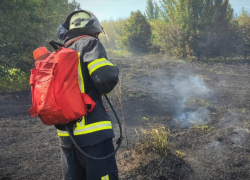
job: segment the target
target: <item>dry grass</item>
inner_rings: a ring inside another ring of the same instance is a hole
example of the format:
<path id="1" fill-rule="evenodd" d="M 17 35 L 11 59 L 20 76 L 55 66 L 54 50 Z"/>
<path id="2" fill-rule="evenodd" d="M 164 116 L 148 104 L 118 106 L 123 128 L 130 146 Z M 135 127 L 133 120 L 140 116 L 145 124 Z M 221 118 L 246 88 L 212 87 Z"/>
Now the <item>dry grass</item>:
<path id="1" fill-rule="evenodd" d="M 177 150 L 171 149 L 170 142 L 169 143 L 170 130 L 162 125 L 156 125 L 154 126 L 150 126 L 150 128 L 140 128 L 138 132 L 136 129 L 136 132 L 139 137 L 139 142 L 135 144 L 133 148 L 129 151 L 124 151 L 117 156 L 118 166 L 120 172 L 120 176 L 121 180 L 151 180 L 184 179 L 188 179 L 189 175 L 192 171 L 191 167 L 184 162 L 183 158 L 186 154 Z"/>
<path id="2" fill-rule="evenodd" d="M 137 146 L 141 147 L 139 149 L 153 151 L 161 155 L 166 155 L 168 151 L 169 153 L 170 147 L 168 139 L 170 132 L 170 130 L 165 128 L 163 125 L 158 125 L 156 126 L 152 126 L 148 129 L 144 128 L 140 128 L 140 132 L 139 133 L 136 129 L 137 136 L 138 134 L 140 141 Z"/>

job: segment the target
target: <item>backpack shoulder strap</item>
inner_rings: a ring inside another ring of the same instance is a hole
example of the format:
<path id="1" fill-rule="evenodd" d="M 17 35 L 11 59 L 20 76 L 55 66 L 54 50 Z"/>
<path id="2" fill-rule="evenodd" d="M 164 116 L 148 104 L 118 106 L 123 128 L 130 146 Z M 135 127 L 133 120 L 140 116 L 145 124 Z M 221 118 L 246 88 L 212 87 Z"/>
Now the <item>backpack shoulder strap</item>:
<path id="1" fill-rule="evenodd" d="M 92 37 L 88 35 L 83 35 L 72 39 L 67 42 L 66 41 L 65 47 L 68 47 L 74 44 L 75 42 L 83 37 Z"/>
<path id="2" fill-rule="evenodd" d="M 57 42 L 53 40 L 49 41 L 49 44 L 56 50 L 61 49 L 59 48 L 64 47 L 64 44 Z"/>

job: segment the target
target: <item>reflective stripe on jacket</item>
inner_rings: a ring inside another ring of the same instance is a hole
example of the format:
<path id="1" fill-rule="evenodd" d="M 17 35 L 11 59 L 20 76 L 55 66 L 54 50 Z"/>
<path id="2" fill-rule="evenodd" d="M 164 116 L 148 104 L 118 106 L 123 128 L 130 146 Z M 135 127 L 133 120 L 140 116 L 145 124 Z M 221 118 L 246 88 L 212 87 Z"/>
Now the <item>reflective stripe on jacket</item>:
<path id="1" fill-rule="evenodd" d="M 95 60 L 88 64 L 88 68 L 90 76 L 94 71 L 95 71 L 100 68 L 106 66 L 115 66 L 105 58 L 102 58 L 100 59 Z"/>
<path id="2" fill-rule="evenodd" d="M 91 133 L 98 131 L 109 129 L 112 129 L 112 125 L 110 121 L 101 121 L 99 122 L 86 125 L 82 122 L 83 120 L 79 123 L 78 122 L 74 131 L 74 134 L 75 136 L 80 135 Z M 69 136 L 68 132 L 64 131 L 58 130 L 58 135 L 61 136 Z"/>

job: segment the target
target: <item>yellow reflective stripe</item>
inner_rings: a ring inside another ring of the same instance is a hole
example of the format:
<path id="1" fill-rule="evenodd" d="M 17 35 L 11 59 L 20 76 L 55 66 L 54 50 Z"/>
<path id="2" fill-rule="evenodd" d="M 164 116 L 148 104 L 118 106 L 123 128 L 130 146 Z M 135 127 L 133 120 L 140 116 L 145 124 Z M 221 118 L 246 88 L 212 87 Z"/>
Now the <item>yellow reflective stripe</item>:
<path id="1" fill-rule="evenodd" d="M 87 125 L 86 125 L 83 127 L 76 127 L 74 131 L 74 135 L 77 135 L 86 134 L 102 130 L 108 129 L 112 129 L 112 125 L 110 121 L 103 121 L 101 122 L 95 123 Z"/>
<path id="2" fill-rule="evenodd" d="M 78 126 L 76 127 L 74 131 L 74 135 L 81 135 L 95 132 L 108 129 L 112 129 L 112 125 L 110 121 L 100 121 L 102 122 L 93 123 L 88 125 Z M 67 132 L 67 131 L 56 130 L 58 131 L 58 135 L 61 136 L 69 136 Z"/>
<path id="3" fill-rule="evenodd" d="M 107 175 L 102 177 L 101 176 L 101 180 L 109 180 L 109 175 Z"/>
<path id="4" fill-rule="evenodd" d="M 88 67 L 90 75 L 96 70 L 101 67 L 106 66 L 114 66 L 112 63 L 107 60 L 105 59 L 107 58 L 103 58 L 95 60 L 88 64 Z"/>
<path id="5" fill-rule="evenodd" d="M 80 56 L 80 51 L 78 54 L 78 61 L 79 59 L 78 68 L 78 79 L 79 87 L 81 91 L 81 93 L 85 93 L 84 84 L 82 73 L 81 65 Z"/>
<path id="6" fill-rule="evenodd" d="M 90 67 L 92 66 L 96 63 L 106 60 L 106 58 L 100 58 L 102 59 L 97 59 L 93 61 L 88 64 L 88 68 L 92 68 Z"/>
<path id="7" fill-rule="evenodd" d="M 57 132 L 59 136 L 68 136 L 70 135 L 66 132 L 68 131 L 62 131 L 57 129 Z"/>
<path id="8" fill-rule="evenodd" d="M 83 116 L 81 121 L 80 122 L 76 122 L 76 127 L 81 127 L 85 126 L 85 117 Z"/>
<path id="9" fill-rule="evenodd" d="M 94 68 L 89 71 L 90 75 L 96 70 L 104 66 L 115 66 L 111 63 L 109 62 L 107 63 L 103 63 L 99 65 L 98 65 Z"/>

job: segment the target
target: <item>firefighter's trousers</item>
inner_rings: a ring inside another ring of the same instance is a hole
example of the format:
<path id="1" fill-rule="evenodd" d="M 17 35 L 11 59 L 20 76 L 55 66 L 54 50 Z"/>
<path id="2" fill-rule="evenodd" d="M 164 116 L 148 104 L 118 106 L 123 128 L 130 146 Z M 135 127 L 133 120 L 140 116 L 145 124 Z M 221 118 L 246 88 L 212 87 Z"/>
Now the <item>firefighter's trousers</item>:
<path id="1" fill-rule="evenodd" d="M 102 160 L 95 160 L 88 158 L 80 153 L 74 146 L 70 147 L 61 147 L 61 155 L 62 171 L 64 180 L 118 180 L 118 172 L 116 163 L 115 156 Z M 91 146 L 85 146 L 80 148 L 89 155 L 95 157 L 103 157 L 111 154 L 114 150 L 112 139 L 108 139 L 98 144 Z"/>

